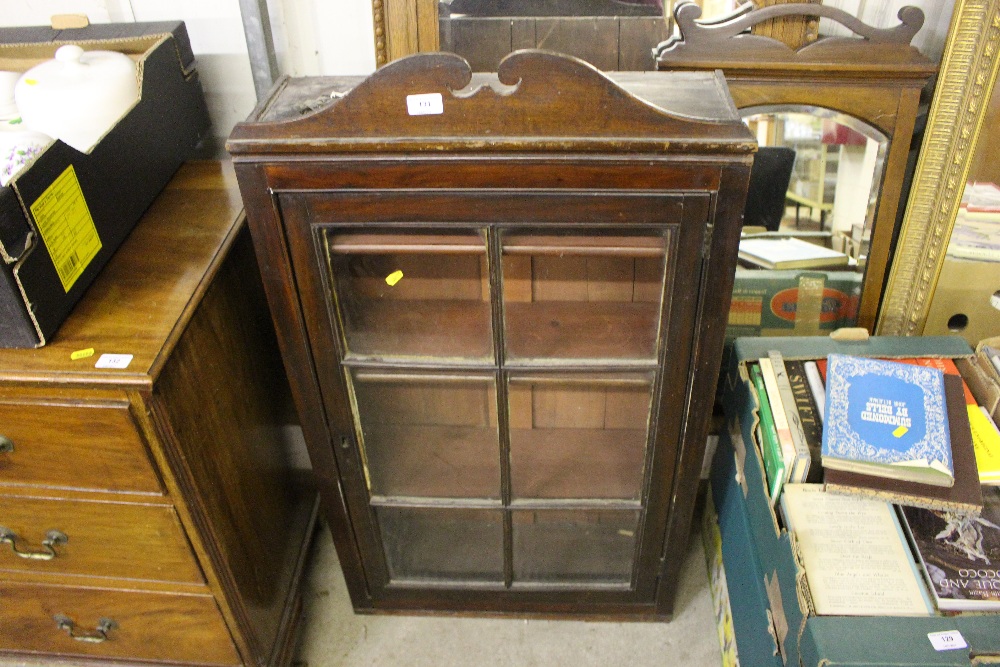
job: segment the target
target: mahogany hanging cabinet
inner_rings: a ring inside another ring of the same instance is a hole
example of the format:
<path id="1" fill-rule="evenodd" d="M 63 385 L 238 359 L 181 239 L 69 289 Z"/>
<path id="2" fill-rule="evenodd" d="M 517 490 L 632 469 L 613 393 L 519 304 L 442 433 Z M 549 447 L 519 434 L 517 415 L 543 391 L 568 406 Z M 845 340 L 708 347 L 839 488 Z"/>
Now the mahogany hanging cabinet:
<path id="1" fill-rule="evenodd" d="M 287 370 L 292 382 L 325 509 L 356 611 L 448 611 L 668 618 L 686 546 L 719 368 L 748 176 L 756 143 L 736 112 L 721 73 L 602 73 L 581 61 L 549 52 L 525 51 L 508 55 L 495 74 L 473 74 L 461 57 L 423 53 L 391 63 L 369 77 L 285 79 L 229 140 Z"/>

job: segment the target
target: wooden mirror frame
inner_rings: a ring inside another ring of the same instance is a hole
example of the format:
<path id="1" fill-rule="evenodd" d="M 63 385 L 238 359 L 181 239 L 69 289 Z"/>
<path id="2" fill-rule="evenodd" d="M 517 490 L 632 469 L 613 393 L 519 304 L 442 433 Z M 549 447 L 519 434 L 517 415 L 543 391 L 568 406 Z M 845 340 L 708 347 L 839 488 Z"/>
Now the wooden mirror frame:
<path id="1" fill-rule="evenodd" d="M 935 287 L 945 259 L 945 254 L 966 182 L 980 130 L 987 112 L 1000 61 L 1000 0 L 956 0 L 922 145 L 876 329 L 878 335 L 919 335 L 923 332 Z"/>
<path id="2" fill-rule="evenodd" d="M 883 291 L 888 276 L 897 215 L 910 145 L 922 90 L 937 67 L 909 44 L 923 23 L 923 12 L 914 7 L 905 7 L 899 11 L 899 25 L 885 29 L 873 28 L 837 7 L 800 3 L 769 6 L 717 21 L 700 23 L 701 8 L 685 1 L 673 10 L 679 34 L 654 49 L 659 69 L 722 69 L 738 108 L 809 106 L 841 112 L 872 126 L 888 137 L 889 143 L 884 165 L 862 293 L 857 315 L 857 325 L 874 331 Z M 815 39 L 808 30 L 805 44 L 791 46 L 774 38 L 745 33 L 747 29 L 767 21 L 778 20 L 815 22 L 817 16 L 829 18 L 844 26 L 860 37 L 831 37 Z"/>

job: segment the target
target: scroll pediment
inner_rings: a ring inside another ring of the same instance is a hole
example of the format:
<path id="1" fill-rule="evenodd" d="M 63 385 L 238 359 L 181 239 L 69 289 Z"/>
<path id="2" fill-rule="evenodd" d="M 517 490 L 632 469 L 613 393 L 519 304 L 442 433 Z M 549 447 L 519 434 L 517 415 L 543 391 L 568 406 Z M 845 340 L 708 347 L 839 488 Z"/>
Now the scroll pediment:
<path id="1" fill-rule="evenodd" d="M 583 60 L 537 49 L 514 52 L 503 60 L 495 74 L 474 74 L 466 61 L 455 54 L 433 53 L 411 55 L 385 66 L 324 107 L 292 120 L 239 124 L 230 139 L 230 149 L 237 153 L 250 142 L 278 137 L 299 147 L 335 145 L 360 150 L 369 144 L 394 145 L 410 150 L 473 149 L 480 147 L 533 150 L 543 146 L 594 145 L 604 142 L 650 143 L 665 147 L 676 141 L 711 138 L 750 145 L 720 74 L 709 73 L 679 77 L 675 103 L 661 90 L 655 103 L 627 89 Z M 632 87 L 648 91 L 650 83 L 672 81 L 666 73 L 650 72 Z M 695 94 L 711 100 L 712 104 L 694 104 L 682 101 Z M 412 106 L 415 100 L 429 105 L 424 109 Z"/>

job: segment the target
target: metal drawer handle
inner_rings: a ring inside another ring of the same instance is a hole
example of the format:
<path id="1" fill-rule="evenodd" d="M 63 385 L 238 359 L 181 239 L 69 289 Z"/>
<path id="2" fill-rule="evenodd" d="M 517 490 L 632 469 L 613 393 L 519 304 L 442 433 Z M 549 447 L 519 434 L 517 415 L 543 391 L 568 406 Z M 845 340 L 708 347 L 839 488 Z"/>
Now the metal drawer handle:
<path id="1" fill-rule="evenodd" d="M 12 531 L 6 527 L 0 526 L 0 544 L 5 543 L 9 543 L 14 553 L 19 557 L 32 560 L 53 560 L 58 554 L 54 547 L 68 542 L 68 536 L 57 530 L 51 530 L 46 533 L 46 537 L 42 544 L 44 551 L 26 551 L 19 549 L 17 542 L 19 537 Z"/>
<path id="2" fill-rule="evenodd" d="M 0 435 L 0 454 L 5 453 L 10 453 L 14 451 L 14 443 L 11 439 L 4 435 Z"/>
<path id="3" fill-rule="evenodd" d="M 90 632 L 77 632 L 74 622 L 68 617 L 62 614 L 56 614 L 53 618 L 55 620 L 58 629 L 66 631 L 71 638 L 77 641 L 88 643 L 101 643 L 109 640 L 108 633 L 118 628 L 117 622 L 112 619 L 106 618 L 100 618 L 94 631 Z"/>

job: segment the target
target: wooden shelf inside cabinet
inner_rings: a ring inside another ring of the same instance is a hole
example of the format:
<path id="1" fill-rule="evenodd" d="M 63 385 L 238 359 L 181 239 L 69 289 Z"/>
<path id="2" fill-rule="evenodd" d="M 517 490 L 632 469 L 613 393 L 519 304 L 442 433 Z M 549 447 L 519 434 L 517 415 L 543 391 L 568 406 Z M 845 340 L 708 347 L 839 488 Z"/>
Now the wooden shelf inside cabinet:
<path id="1" fill-rule="evenodd" d="M 18 604 L 0 604 L 0 627 L 19 631 L 0 632 L 0 660 L 51 657 L 79 664 L 138 663 L 146 664 L 279 665 L 289 663 L 300 609 L 299 585 L 318 500 L 298 429 L 232 167 L 216 161 L 186 163 L 158 197 L 50 343 L 40 349 L 0 349 L 0 514 L 7 538 L 0 545 L 0 597 Z M 117 367 L 102 367 L 107 355 L 117 355 Z"/>
<path id="2" fill-rule="evenodd" d="M 286 79 L 229 140 L 275 324 L 352 601 L 359 612 L 422 611 L 668 618 L 689 530 L 720 357 L 754 140 L 740 120 L 721 76 L 714 73 L 616 73 L 613 80 L 579 59 L 531 50 L 506 57 L 495 74 L 474 74 L 457 55 L 423 54 L 396 61 L 367 78 Z"/>

